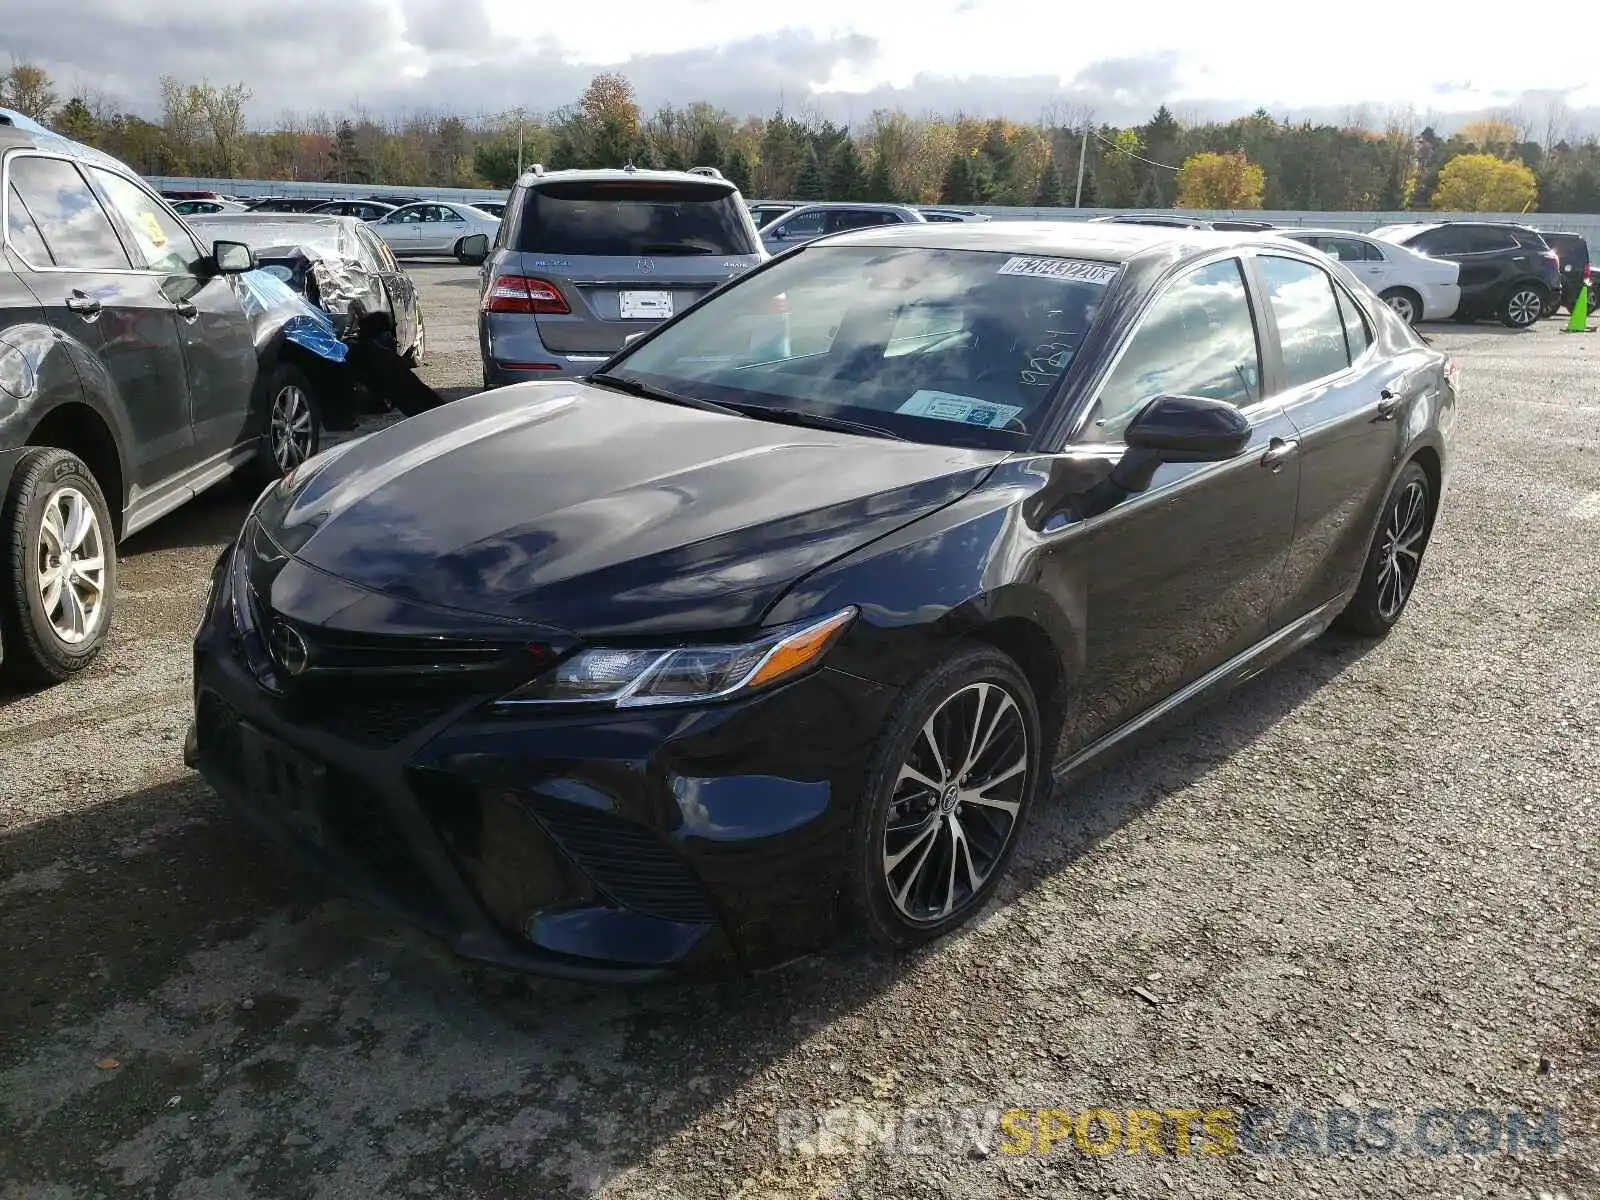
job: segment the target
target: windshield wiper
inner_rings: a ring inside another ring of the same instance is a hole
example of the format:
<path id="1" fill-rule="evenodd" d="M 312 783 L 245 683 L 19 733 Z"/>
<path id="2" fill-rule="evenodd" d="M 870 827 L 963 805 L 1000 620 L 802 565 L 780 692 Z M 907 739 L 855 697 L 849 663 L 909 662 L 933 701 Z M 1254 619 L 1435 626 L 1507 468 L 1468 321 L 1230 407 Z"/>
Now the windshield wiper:
<path id="1" fill-rule="evenodd" d="M 587 381 L 635 396 L 732 416 L 746 416 L 742 410 L 713 401 L 681 394 L 652 386 L 634 378 L 606 372 L 594 372 L 587 376 Z"/>
<path id="2" fill-rule="evenodd" d="M 754 404 L 740 404 L 727 406 L 740 413 L 759 419 L 820 429 L 854 433 L 900 441 L 907 441 L 905 437 L 880 427 L 835 416 L 787 409 L 780 409 Z"/>
<path id="3" fill-rule="evenodd" d="M 646 244 L 640 248 L 640 253 L 653 254 L 710 255 L 718 252 L 701 244 L 686 242 L 663 242 Z"/>

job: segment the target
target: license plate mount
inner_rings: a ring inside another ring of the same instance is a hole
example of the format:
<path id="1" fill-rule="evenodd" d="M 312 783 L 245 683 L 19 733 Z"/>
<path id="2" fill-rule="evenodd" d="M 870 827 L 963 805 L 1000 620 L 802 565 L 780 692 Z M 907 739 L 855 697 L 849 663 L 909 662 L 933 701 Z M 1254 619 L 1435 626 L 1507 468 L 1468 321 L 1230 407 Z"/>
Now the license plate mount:
<path id="1" fill-rule="evenodd" d="M 247 791 L 251 803 L 260 810 L 278 816 L 293 833 L 319 847 L 327 843 L 322 809 L 327 787 L 327 770 L 323 765 L 249 724 L 240 724 Z"/>
<path id="2" fill-rule="evenodd" d="M 619 314 L 622 319 L 641 319 L 664 320 L 672 317 L 674 312 L 673 295 L 670 291 L 647 291 L 625 290 L 619 293 Z"/>

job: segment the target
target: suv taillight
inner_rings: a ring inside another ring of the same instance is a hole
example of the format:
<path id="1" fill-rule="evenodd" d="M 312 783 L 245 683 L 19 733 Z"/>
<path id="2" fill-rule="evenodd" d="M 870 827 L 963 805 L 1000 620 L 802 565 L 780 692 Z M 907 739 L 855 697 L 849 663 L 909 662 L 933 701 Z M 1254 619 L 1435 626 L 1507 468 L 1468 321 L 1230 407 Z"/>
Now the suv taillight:
<path id="1" fill-rule="evenodd" d="M 495 313 L 551 315 L 568 315 L 571 310 L 560 292 L 552 283 L 540 278 L 515 275 L 503 275 L 494 279 L 481 304 L 482 311 Z"/>

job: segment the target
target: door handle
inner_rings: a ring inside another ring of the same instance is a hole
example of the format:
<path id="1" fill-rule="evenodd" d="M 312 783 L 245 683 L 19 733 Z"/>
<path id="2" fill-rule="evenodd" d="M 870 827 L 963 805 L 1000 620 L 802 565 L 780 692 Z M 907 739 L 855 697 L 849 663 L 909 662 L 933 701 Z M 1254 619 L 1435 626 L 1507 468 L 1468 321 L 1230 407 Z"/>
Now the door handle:
<path id="1" fill-rule="evenodd" d="M 198 314 L 198 310 L 196 306 L 188 301 L 179 301 L 174 304 L 175 311 L 184 319 L 190 321 L 194 320 Z"/>
<path id="2" fill-rule="evenodd" d="M 99 300 L 79 290 L 74 289 L 65 300 L 66 308 L 86 318 L 91 320 L 98 316 L 102 307 Z"/>
<path id="3" fill-rule="evenodd" d="M 1285 440 L 1274 438 L 1260 460 L 1262 466 L 1267 467 L 1275 473 L 1281 470 L 1282 466 L 1298 452 L 1299 446 L 1299 440 Z"/>
<path id="4" fill-rule="evenodd" d="M 1383 421 L 1393 420 L 1398 410 L 1401 401 L 1400 397 L 1385 388 L 1381 393 L 1376 409 L 1376 420 Z"/>

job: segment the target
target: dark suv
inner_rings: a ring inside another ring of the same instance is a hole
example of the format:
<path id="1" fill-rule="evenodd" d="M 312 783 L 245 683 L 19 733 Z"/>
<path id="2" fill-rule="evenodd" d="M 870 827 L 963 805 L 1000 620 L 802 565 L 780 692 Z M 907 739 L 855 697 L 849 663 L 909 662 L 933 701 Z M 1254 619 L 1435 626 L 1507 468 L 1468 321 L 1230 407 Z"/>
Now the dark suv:
<path id="1" fill-rule="evenodd" d="M 1459 263 L 1461 300 L 1454 319 L 1467 322 L 1491 316 L 1514 328 L 1529 328 L 1545 314 L 1550 303 L 1561 296 L 1561 272 L 1557 255 L 1537 230 L 1523 225 L 1485 222 L 1442 222 L 1384 226 L 1372 235 L 1434 258 Z"/>
<path id="2" fill-rule="evenodd" d="M 692 304 L 719 285 L 764 261 L 761 239 L 737 188 L 708 167 L 686 172 L 623 169 L 544 172 L 537 167 L 517 181 L 482 274 L 479 328 L 485 388 L 526 380 L 585 375 L 621 348 L 630 334 L 644 332 Z"/>
<path id="3" fill-rule="evenodd" d="M 332 366 L 292 338 L 324 332 L 316 313 L 278 281 L 259 272 L 248 246 L 223 239 L 202 247 L 189 227 L 124 164 L 91 149 L 0 113 L 0 518 L 0 660 L 10 676 L 24 683 L 59 682 L 93 661 L 109 628 L 116 595 L 116 545 L 236 471 L 276 477 L 276 445 L 307 453 L 316 449 L 319 365 Z"/>

